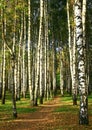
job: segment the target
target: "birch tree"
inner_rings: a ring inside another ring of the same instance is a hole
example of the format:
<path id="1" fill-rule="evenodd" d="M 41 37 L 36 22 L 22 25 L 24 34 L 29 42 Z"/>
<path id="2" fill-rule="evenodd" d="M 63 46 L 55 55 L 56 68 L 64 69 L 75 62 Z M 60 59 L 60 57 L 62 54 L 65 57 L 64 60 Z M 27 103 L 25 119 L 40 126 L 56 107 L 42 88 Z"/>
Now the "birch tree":
<path id="1" fill-rule="evenodd" d="M 85 66 L 86 68 L 85 64 L 86 66 L 85 55 L 85 47 L 83 43 L 83 34 L 82 19 L 82 1 L 78 0 L 75 0 L 75 21 L 76 31 L 75 29 L 76 35 L 76 41 L 78 56 L 77 60 L 78 64 L 78 85 L 80 97 L 80 105 L 79 120 L 79 124 L 85 125 L 83 124 L 88 124 L 88 100 L 86 88 L 86 79 Z"/>
<path id="2" fill-rule="evenodd" d="M 19 42 L 18 55 L 18 59 L 17 72 L 17 90 L 16 97 L 19 101 L 20 99 L 20 90 L 21 86 L 20 88 L 21 82 L 21 48 L 22 44 L 23 32 L 23 12 L 21 12 L 21 19 L 20 17 L 21 21 L 21 25 L 19 26 L 21 26 L 20 31 Z"/>
<path id="3" fill-rule="evenodd" d="M 48 30 L 48 21 L 49 23 L 48 18 L 48 1 L 46 0 L 44 2 L 44 19 L 45 25 L 44 26 L 45 30 L 44 28 L 45 32 L 45 39 L 44 37 L 45 41 L 45 51 L 44 49 L 45 53 L 45 57 L 44 55 L 45 63 L 45 71 L 44 69 L 45 73 L 44 77 L 45 81 L 45 85 L 44 94 L 45 99 L 48 99 L 49 97 L 50 81 L 49 83 L 50 77 L 50 66 L 49 68 L 50 64 L 50 59 L 49 54 L 50 56 L 49 51 L 49 43 Z"/>
<path id="4" fill-rule="evenodd" d="M 21 85 L 22 89 L 21 87 L 22 91 L 21 89 L 23 97 L 25 98 L 26 96 L 26 92 L 27 86 L 26 81 L 27 83 L 26 79 L 27 80 L 26 68 L 25 59 L 25 55 L 26 41 L 26 20 L 25 16 L 26 18 L 25 14 L 25 10 L 24 9 L 23 22 L 24 20 L 23 24 L 24 22 L 23 27 L 23 33 L 24 31 L 23 36 L 23 42 L 22 55 L 22 72 L 21 70 L 22 76 L 22 80 L 21 84 L 23 85 Z"/>
<path id="5" fill-rule="evenodd" d="M 11 79 L 12 83 L 11 85 L 12 87 L 12 96 L 13 110 L 13 117 L 16 118 L 17 118 L 17 114 L 16 103 L 16 94 L 15 92 L 17 85 L 16 81 L 17 83 L 16 78 L 17 80 L 16 75 L 16 0 L 15 2 L 14 5 L 15 3 L 14 8 L 14 16 L 15 16 L 13 28 L 14 29 L 13 36 L 13 41 L 12 50 L 8 49 L 10 50 L 11 58 L 12 74 L 12 81 Z"/>
<path id="6" fill-rule="evenodd" d="M 56 94 L 56 49 L 55 45 L 54 36 L 52 40 L 53 52 L 52 51 L 53 59 L 53 75 L 52 73 L 53 77 L 53 96 L 57 95 Z"/>
<path id="7" fill-rule="evenodd" d="M 3 8 L 1 13 L 2 17 L 2 37 L 3 51 L 3 61 L 2 66 L 3 64 L 2 73 L 2 104 L 5 104 L 5 90 L 6 92 L 5 87 L 5 73 L 6 67 L 5 69 L 6 63 L 6 58 L 5 60 L 6 54 L 5 56 L 6 48 L 5 42 L 6 32 L 6 23 L 5 10 L 5 1 L 4 3 L 4 8 Z"/>
<path id="8" fill-rule="evenodd" d="M 42 45 L 42 43 L 43 37 L 42 39 L 43 33 L 42 35 L 43 31 L 43 9 L 44 1 L 42 0 L 40 0 L 40 20 L 39 31 L 39 35 L 37 49 L 37 60 L 36 73 L 36 78 L 35 85 L 34 98 L 34 105 L 37 105 L 38 93 L 39 83 L 40 82 L 40 83 L 41 87 L 40 85 L 40 90 L 42 90 L 42 81 L 41 83 L 40 80 L 41 82 L 40 77 L 42 79 L 40 76 L 40 71 L 42 73 L 40 70 L 40 62 L 41 58 L 40 60 L 41 56 L 40 58 L 40 53 Z M 40 94 L 42 94 L 41 92 Z"/>
<path id="9" fill-rule="evenodd" d="M 63 52 L 60 52 L 60 84 L 61 96 L 65 95 L 64 94 L 64 88 L 63 90 L 64 84 L 64 79 L 63 74 L 64 76 L 63 71 L 63 57 L 62 59 L 63 55 Z M 62 49 L 61 51 L 63 51 Z"/>
<path id="10" fill-rule="evenodd" d="M 14 53 L 15 50 L 13 50 L 13 52 L 11 56 L 12 66 L 12 95 L 13 109 L 13 117 L 16 118 L 17 116 L 16 102 L 16 100 L 15 95 L 16 97 L 15 92 L 15 81 L 14 77 L 15 67 L 15 51 Z M 15 49 L 15 47 L 13 48 Z"/>
<path id="11" fill-rule="evenodd" d="M 70 68 L 72 83 L 72 93 L 73 101 L 73 105 L 77 105 L 77 77 L 76 74 L 77 76 L 76 69 L 76 51 L 75 36 L 75 29 L 74 20 L 75 22 L 74 16 L 75 10 L 73 6 L 74 4 L 75 3 L 71 0 L 72 1 L 67 0 L 67 12 L 68 26 L 68 34 L 69 32 L 68 38 L 69 50 L 70 64 Z M 70 11 L 72 13 L 70 16 Z M 70 9 L 71 7 L 71 11 Z"/>
<path id="12" fill-rule="evenodd" d="M 87 55 L 87 50 L 85 49 L 88 49 L 87 46 L 88 43 L 86 43 L 86 10 L 87 6 L 86 8 L 87 4 L 87 1 L 85 0 L 83 0 L 82 7 L 82 20 L 83 34 L 83 45 L 85 46 L 84 53 L 86 60 L 85 66 L 86 68 L 85 67 L 86 71 L 86 91 L 88 94 L 88 90 L 89 78 L 88 69 L 87 71 L 88 68 L 88 64 L 87 66 L 88 62 L 87 57 L 88 53 Z"/>
<path id="13" fill-rule="evenodd" d="M 43 0 L 40 8 L 41 8 L 41 13 L 40 11 L 41 15 L 40 14 L 41 18 L 41 23 L 40 27 L 41 25 L 41 30 L 40 43 L 40 73 L 39 82 L 40 96 L 40 103 L 43 104 L 43 100 L 44 90 L 44 65 L 43 67 L 44 61 L 44 56 L 43 58 L 44 54 L 44 37 L 43 33 L 44 35 L 43 25 L 44 11 L 44 1 Z"/>
<path id="14" fill-rule="evenodd" d="M 0 64 L 0 100 L 2 96 L 2 51 L 1 51 Z"/>
<path id="15" fill-rule="evenodd" d="M 32 89 L 31 76 L 31 0 L 28 0 L 28 84 L 30 95 L 30 100 L 32 101 L 33 100 Z"/>

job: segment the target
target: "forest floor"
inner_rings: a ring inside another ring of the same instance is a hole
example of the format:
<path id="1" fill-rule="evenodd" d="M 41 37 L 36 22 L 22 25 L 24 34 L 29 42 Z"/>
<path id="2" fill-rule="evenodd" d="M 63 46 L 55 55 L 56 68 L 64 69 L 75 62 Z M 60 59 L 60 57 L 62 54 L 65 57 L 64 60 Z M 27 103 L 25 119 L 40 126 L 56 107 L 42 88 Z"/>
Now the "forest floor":
<path id="1" fill-rule="evenodd" d="M 65 105 L 67 106 L 67 104 L 71 106 L 73 105 L 69 102 L 62 102 L 62 98 L 58 96 L 53 99 L 46 102 L 44 104 L 37 107 L 37 111 L 30 113 L 24 113 L 18 114 L 18 118 L 17 119 L 9 120 L 4 120 L 0 121 L 0 130 L 92 130 L 92 115 L 89 116 L 89 121 L 90 123 L 87 127 L 86 125 L 84 126 L 78 124 L 78 113 L 70 111 L 68 110 L 71 108 L 67 108 L 65 112 L 64 109 L 61 113 L 61 110 L 59 113 L 59 109 L 64 107 L 62 106 Z M 77 107 L 78 109 L 78 106 L 74 106 L 72 107 Z"/>

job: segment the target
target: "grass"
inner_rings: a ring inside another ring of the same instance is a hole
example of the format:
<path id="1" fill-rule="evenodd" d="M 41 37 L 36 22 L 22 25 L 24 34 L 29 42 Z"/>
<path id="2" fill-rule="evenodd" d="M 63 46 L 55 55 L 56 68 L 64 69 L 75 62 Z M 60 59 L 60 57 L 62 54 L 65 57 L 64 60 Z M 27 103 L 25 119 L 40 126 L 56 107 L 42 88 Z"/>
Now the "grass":
<path id="1" fill-rule="evenodd" d="M 91 130 L 92 128 L 92 124 L 91 126 L 92 122 L 92 95 L 89 95 L 88 99 L 89 105 L 89 110 L 90 124 L 87 126 L 82 126 L 78 124 L 79 119 L 78 121 L 79 116 L 78 118 L 79 108 L 79 96 L 78 99 L 78 105 L 74 106 L 72 104 L 72 97 L 67 94 L 63 97 L 61 97 L 60 102 L 61 107 L 60 105 L 57 109 L 57 107 L 55 107 L 55 111 L 54 109 L 52 116 L 51 114 L 52 118 L 56 121 L 54 122 L 55 123 L 51 122 L 53 126 L 52 126 L 53 128 L 51 129 L 56 130 L 86 130 L 90 129 Z M 0 105 L 0 121 L 2 121 L 1 124 L 2 126 L 2 123 L 6 123 L 4 121 L 6 120 L 11 121 L 11 125 L 13 125 L 12 120 L 12 104 L 11 100 L 10 95 L 8 96 L 7 94 L 7 98 L 6 103 L 5 105 Z M 38 110 L 38 108 L 32 107 L 30 105 L 30 100 L 28 96 L 26 99 L 21 98 L 21 99 L 19 102 L 18 100 L 16 104 L 17 106 L 17 110 L 18 114 L 23 114 L 34 112 Z M 47 119 L 51 121 L 51 119 L 49 118 Z M 51 98 L 50 100 L 52 100 Z M 30 114 L 26 114 L 28 115 Z M 27 123 L 28 125 L 28 122 Z M 51 124 L 50 125 L 51 127 Z"/>
<path id="2" fill-rule="evenodd" d="M 12 110 L 13 110 L 12 106 L 13 108 L 12 103 L 12 97 L 10 93 L 8 92 L 7 91 L 6 96 L 5 104 L 1 104 L 1 101 L 0 104 L 0 120 L 1 120 L 5 117 L 7 116 L 7 119 L 12 119 Z M 37 108 L 33 107 L 30 106 L 30 99 L 28 95 L 26 99 L 21 98 L 21 100 L 16 102 L 17 112 L 18 114 L 22 113 L 26 114 L 24 113 L 31 113 L 37 111 Z"/>
<path id="3" fill-rule="evenodd" d="M 38 109 L 36 108 L 24 108 L 22 107 L 21 109 L 21 107 L 17 109 L 17 112 L 20 113 L 29 113 L 34 112 Z"/>
<path id="4" fill-rule="evenodd" d="M 59 125 L 54 129 L 57 130 L 83 130 L 81 129 L 86 130 L 91 130 L 92 128 L 92 122 L 91 124 L 92 120 L 92 95 L 89 95 L 88 98 L 88 107 L 89 121 L 89 125 L 79 125 L 79 109 L 80 105 L 79 98 L 78 96 L 78 105 L 72 105 L 72 96 L 71 98 L 68 94 L 66 97 L 61 97 L 61 103 L 62 105 L 54 110 L 54 114 L 57 115 L 59 115 L 59 118 L 56 118 L 61 120 L 60 125 L 59 127 Z"/>
<path id="5" fill-rule="evenodd" d="M 62 107 L 60 107 L 54 110 L 56 111 L 53 112 L 65 112 L 69 113 L 70 112 L 74 113 L 78 113 L 79 109 L 80 102 L 79 101 L 79 95 L 78 98 L 78 103 L 77 101 L 78 105 L 72 105 L 72 97 L 68 95 L 67 96 L 61 97 L 61 99 Z M 92 107 L 91 109 L 92 103 L 92 94 L 88 96 L 88 110 L 89 114 L 92 114 Z"/>
<path id="6" fill-rule="evenodd" d="M 68 95 L 67 96 L 61 97 L 61 102 L 62 106 L 57 108 L 56 108 L 54 112 L 65 112 L 69 113 L 73 112 L 74 113 L 78 113 L 78 107 L 80 106 L 76 105 L 77 106 L 72 105 L 72 97 Z M 79 102 L 78 103 L 79 105 Z"/>
<path id="7" fill-rule="evenodd" d="M 65 105 L 63 105 L 63 106 L 58 108 L 53 112 L 66 112 L 71 113 L 69 112 L 77 113 L 78 111 L 78 106 Z"/>

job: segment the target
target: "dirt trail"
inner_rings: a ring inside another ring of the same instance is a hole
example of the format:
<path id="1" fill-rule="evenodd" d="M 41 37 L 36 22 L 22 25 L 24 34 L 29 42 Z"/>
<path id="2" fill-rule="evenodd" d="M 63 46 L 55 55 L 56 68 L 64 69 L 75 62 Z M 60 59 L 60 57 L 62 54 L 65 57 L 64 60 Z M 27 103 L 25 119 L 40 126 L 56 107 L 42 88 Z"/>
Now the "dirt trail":
<path id="1" fill-rule="evenodd" d="M 52 111 L 56 110 L 54 109 L 61 106 L 60 101 L 60 97 L 58 97 L 54 98 L 54 99 L 47 102 L 40 106 L 39 105 L 39 109 L 35 112 L 26 114 L 19 114 L 17 119 L 12 121 L 5 122 L 3 123 L 1 128 L 0 129 L 1 130 L 48 130 L 52 129 L 53 130 L 53 124 L 55 124 L 55 117 L 53 116 L 54 112 Z"/>
<path id="2" fill-rule="evenodd" d="M 15 120 L 10 121 L 0 122 L 0 130 L 92 130 L 92 115 L 90 115 L 90 125 L 86 126 L 82 126 L 78 125 L 78 114 L 75 114 L 71 112 L 54 112 L 56 108 L 62 107 L 63 109 L 63 104 L 60 100 L 62 99 L 59 97 L 57 97 L 52 100 L 46 102 L 42 105 L 38 106 L 38 108 L 36 112 L 25 114 L 19 114 L 17 119 Z"/>

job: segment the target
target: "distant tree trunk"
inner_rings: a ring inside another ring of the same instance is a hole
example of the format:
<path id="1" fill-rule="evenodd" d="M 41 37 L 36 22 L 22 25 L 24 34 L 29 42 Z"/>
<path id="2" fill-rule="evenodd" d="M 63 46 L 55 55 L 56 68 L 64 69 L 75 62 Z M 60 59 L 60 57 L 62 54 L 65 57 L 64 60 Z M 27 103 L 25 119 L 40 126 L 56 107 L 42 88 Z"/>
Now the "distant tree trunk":
<path id="1" fill-rule="evenodd" d="M 33 58 L 32 58 L 32 94 L 33 94 L 32 107 L 34 105 L 34 102 L 33 102 L 34 101 L 34 90 L 35 90 L 35 76 L 37 75 L 35 74 L 36 72 L 35 71 L 36 71 L 36 54 L 35 55 L 36 51 L 35 51 L 35 47 L 33 47 Z M 35 44 L 35 43 L 34 43 Z M 35 45 L 34 46 L 35 46 Z"/>
<path id="2" fill-rule="evenodd" d="M 67 0 L 67 14 L 68 28 L 68 41 L 69 47 L 69 51 L 70 65 L 70 74 L 71 76 L 70 77 L 72 82 L 72 72 L 73 70 L 72 63 L 73 65 L 72 60 L 72 56 L 73 52 L 72 43 L 71 32 L 71 28 L 70 15 L 70 11 L 69 0 Z"/>
<path id="3" fill-rule="evenodd" d="M 22 44 L 23 32 L 23 11 L 21 14 L 21 26 L 20 33 L 19 44 L 18 57 L 18 61 L 17 74 L 17 92 L 16 99 L 19 100 L 20 100 L 20 95 L 21 81 L 21 48 Z"/>
<path id="4" fill-rule="evenodd" d="M 44 11 L 44 1 L 42 0 L 41 7 L 40 6 L 41 10 L 41 13 L 40 11 L 41 14 L 40 13 L 41 18 L 41 26 L 40 24 L 41 28 L 40 43 L 40 71 L 39 84 L 40 88 L 39 86 L 40 92 L 40 104 L 43 104 L 43 96 L 44 92 L 43 94 L 44 90 L 44 74 L 43 76 L 44 72 L 43 74 L 44 70 L 44 66 L 43 68 L 44 60 L 44 56 L 43 58 L 44 54 L 44 34 L 43 25 Z"/>
<path id="5" fill-rule="evenodd" d="M 83 0 L 82 7 L 82 20 L 83 34 L 83 44 L 85 47 L 84 52 L 85 50 L 85 53 L 86 63 L 85 62 L 86 66 L 85 64 L 86 70 L 86 91 L 88 94 L 88 90 L 89 78 L 88 69 L 87 71 L 88 67 L 88 62 L 87 55 L 89 54 L 86 54 L 87 52 L 87 47 L 86 43 L 87 45 L 86 40 L 86 26 L 85 28 L 86 22 L 86 12 L 87 0 Z"/>
<path id="6" fill-rule="evenodd" d="M 77 79 L 76 66 L 76 48 L 75 35 L 75 28 L 74 26 L 73 40 L 73 49 L 72 53 L 73 51 L 72 58 L 72 91 L 73 101 L 73 105 L 77 105 L 77 90 L 78 86 L 77 88 L 78 83 L 77 85 Z"/>
<path id="7" fill-rule="evenodd" d="M 73 101 L 73 105 L 77 105 L 77 82 L 76 67 L 76 51 L 75 36 L 75 27 L 76 26 L 72 25 L 74 21 L 74 18 L 73 18 L 72 19 L 72 22 L 70 18 L 71 16 L 70 17 L 70 5 L 72 9 L 72 13 L 73 13 L 72 15 L 71 13 L 72 17 L 74 16 L 74 11 L 73 10 L 73 6 L 71 2 L 72 1 L 67 0 L 67 11 L 68 25 L 69 36 L 68 40 L 69 44 L 69 49 L 70 63 L 70 68 L 72 83 L 72 93 Z"/>
<path id="8" fill-rule="evenodd" d="M 45 30 L 44 28 L 45 32 L 45 57 L 44 55 L 45 63 L 45 71 L 44 69 L 45 73 L 45 78 L 44 76 L 45 82 L 44 95 L 45 99 L 48 99 L 49 97 L 49 72 L 50 74 L 49 65 L 49 45 L 48 32 L 48 8 L 47 4 L 48 6 L 48 1 L 46 0 L 44 2 L 44 17 L 45 25 L 44 26 Z"/>
<path id="9" fill-rule="evenodd" d="M 44 56 L 44 61 L 45 59 L 44 66 L 44 74 L 45 72 L 44 77 L 44 96 L 46 100 L 47 96 L 46 93 L 47 95 L 47 35 L 48 29 L 47 31 L 48 26 L 46 25 L 48 24 L 47 21 L 48 23 L 47 18 L 47 0 L 45 0 L 44 3 L 44 15 L 45 27 L 44 26 L 45 34 L 45 39 L 44 43 L 45 41 L 44 53 L 45 51 Z"/>
<path id="10" fill-rule="evenodd" d="M 13 43 L 12 50 L 11 59 L 12 71 L 11 78 L 12 78 L 11 82 L 12 92 L 12 96 L 13 110 L 13 117 L 16 118 L 17 118 L 17 114 L 16 103 L 16 95 L 15 90 L 17 86 L 17 80 L 16 75 L 17 77 L 16 73 L 17 75 L 16 68 L 17 70 L 16 66 L 17 68 L 16 63 L 16 48 L 15 47 L 16 43 L 16 39 L 15 41 L 16 37 L 16 32 L 15 34 L 16 30 L 16 0 L 15 1 L 15 5 L 14 10 L 15 8 L 15 14 L 14 12 L 15 16 L 14 22 L 14 26 L 13 30 L 14 28 L 13 37 Z"/>
<path id="11" fill-rule="evenodd" d="M 0 57 L 1 58 L 0 65 L 0 100 L 2 97 L 2 57 Z"/>
<path id="12" fill-rule="evenodd" d="M 39 82 L 41 81 L 39 79 L 40 79 L 40 48 L 42 43 L 42 40 L 43 38 L 42 38 L 43 34 L 42 34 L 43 33 L 43 5 L 44 3 L 43 0 L 40 0 L 40 25 L 39 25 L 39 39 L 38 39 L 38 46 L 37 46 L 37 67 L 36 67 L 36 81 L 35 80 L 34 105 L 37 106 L 37 98 L 38 98 L 38 88 L 39 88 Z M 40 87 L 42 87 L 41 85 Z M 41 88 L 40 89 L 41 89 Z"/>
<path id="13" fill-rule="evenodd" d="M 63 87 L 64 87 L 64 79 L 63 79 L 63 58 L 62 58 L 62 52 L 60 53 L 60 90 L 61 90 L 61 96 L 63 96 L 64 95 Z M 61 50 L 62 51 L 62 50 Z"/>
<path id="14" fill-rule="evenodd" d="M 75 0 L 75 17 L 76 33 L 76 40 L 78 55 L 78 75 L 79 85 L 78 83 L 79 87 L 80 101 L 80 105 L 79 120 L 79 124 L 86 125 L 84 124 L 88 124 L 88 100 L 86 88 L 87 88 L 86 85 L 86 81 L 85 66 L 86 68 L 85 64 L 86 66 L 85 55 L 85 49 L 84 49 L 85 47 L 83 43 L 83 36 L 82 21 L 82 2 L 79 0 Z"/>
<path id="15" fill-rule="evenodd" d="M 56 50 L 55 45 L 54 38 L 52 41 L 53 51 L 52 50 L 53 59 L 53 75 L 52 73 L 53 77 L 53 96 L 57 95 L 56 94 L 56 52 L 55 48 Z"/>
<path id="16" fill-rule="evenodd" d="M 68 81 L 68 86 L 67 89 L 69 90 L 67 90 L 70 95 L 71 95 L 71 75 L 69 73 L 68 79 L 67 83 Z"/>
<path id="17" fill-rule="evenodd" d="M 41 39 L 41 40 L 40 44 L 41 42 L 40 50 L 40 75 L 39 80 L 40 78 L 39 83 L 40 89 L 39 87 L 40 91 L 40 104 L 43 104 L 43 97 L 44 87 L 44 83 L 43 85 L 44 81 L 43 70 L 43 45 L 42 40 L 44 39 Z M 42 35 L 41 37 L 43 37 Z"/>
<path id="18" fill-rule="evenodd" d="M 3 72 L 2 85 L 2 104 L 5 104 L 5 90 L 6 92 L 5 87 L 5 43 L 4 41 L 3 52 Z"/>
<path id="19" fill-rule="evenodd" d="M 32 89 L 31 74 L 31 41 L 32 43 L 31 38 L 31 0 L 28 0 L 28 84 L 30 95 L 30 101 L 32 101 L 33 100 Z"/>
<path id="20" fill-rule="evenodd" d="M 72 50 L 73 52 L 72 48 L 73 50 L 72 45 L 71 33 L 71 29 L 70 16 L 70 11 L 69 4 L 69 0 L 67 0 L 67 16 L 68 26 L 68 30 L 69 36 L 68 37 L 69 51 L 70 62 L 70 66 L 71 78 L 72 76 Z"/>
<path id="21" fill-rule="evenodd" d="M 34 107 L 34 98 L 35 84 L 37 71 L 37 50 L 36 46 L 37 46 L 38 39 L 37 35 L 38 37 L 38 31 L 36 26 L 34 29 L 34 34 L 33 45 L 32 56 L 33 54 L 32 59 L 32 88 L 33 92 L 32 90 L 33 96 L 32 104 Z"/>
<path id="22" fill-rule="evenodd" d="M 24 30 L 23 41 L 23 45 L 22 58 L 22 72 L 21 70 L 22 76 L 22 82 L 21 85 L 22 83 L 21 87 L 23 87 L 21 89 L 23 98 L 26 98 L 26 72 L 25 59 L 25 53 L 26 39 L 26 23 L 25 14 L 25 10 L 24 12 L 24 23 L 23 27 L 24 25 Z"/>
<path id="23" fill-rule="evenodd" d="M 16 104 L 15 91 L 15 81 L 14 77 L 15 67 L 15 55 L 13 51 L 12 57 L 11 61 L 12 59 L 12 94 L 13 108 L 13 117 L 16 118 L 17 118 L 17 115 Z"/>
<path id="24" fill-rule="evenodd" d="M 2 9 L 2 40 L 3 44 L 2 42 L 3 46 L 3 61 L 2 66 L 3 64 L 2 73 L 2 104 L 5 104 L 5 90 L 6 92 L 5 87 L 5 75 L 6 67 L 5 69 L 6 64 L 6 60 L 5 56 L 6 58 L 5 54 L 6 50 L 5 52 L 6 49 L 5 48 L 5 43 L 6 29 L 6 19 L 4 13 L 4 9 Z"/>
<path id="25" fill-rule="evenodd" d="M 0 18 L 1 16 L 1 21 L 0 21 L 2 24 L 2 41 L 1 45 L 2 43 L 1 54 L 0 60 L 1 58 L 0 63 L 0 100 L 2 97 L 2 83 L 3 71 L 2 73 L 3 69 L 2 71 L 3 65 L 3 25 L 4 27 L 3 22 L 3 9 L 1 7 L 1 13 Z"/>
<path id="26" fill-rule="evenodd" d="M 16 95 L 17 95 L 17 63 L 16 63 L 16 58 L 15 61 L 14 61 L 15 63 L 14 63 L 14 96 L 15 96 L 15 99 L 14 100 L 16 100 Z M 15 7 L 15 14 L 14 15 L 15 15 L 15 19 L 14 19 L 14 27 L 13 28 L 14 31 L 13 31 L 13 46 L 12 49 L 14 53 L 16 53 L 16 48 L 15 48 L 15 45 L 16 45 L 16 7 Z M 16 6 L 16 1 L 15 1 L 15 6 Z M 16 55 L 16 54 L 15 54 Z M 13 68 L 12 68 L 13 69 Z M 12 71 L 13 71 L 13 70 Z M 13 73 L 13 72 L 12 72 Z M 11 77 L 12 77 L 12 76 Z M 11 82 L 11 81 L 10 82 Z"/>
<path id="27" fill-rule="evenodd" d="M 15 60 L 15 64 L 14 73 L 14 77 L 15 89 L 15 97 L 17 101 L 17 90 L 18 92 L 17 88 L 18 90 L 17 85 L 17 62 Z M 14 42 L 13 43 L 15 46 Z M 14 35 L 14 37 L 15 37 L 15 36 Z"/>

